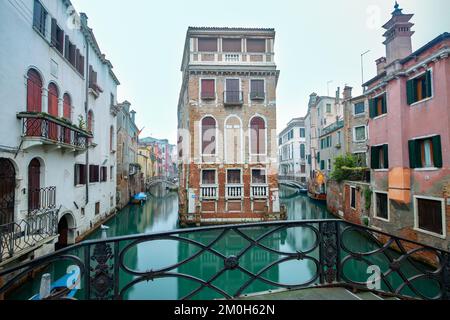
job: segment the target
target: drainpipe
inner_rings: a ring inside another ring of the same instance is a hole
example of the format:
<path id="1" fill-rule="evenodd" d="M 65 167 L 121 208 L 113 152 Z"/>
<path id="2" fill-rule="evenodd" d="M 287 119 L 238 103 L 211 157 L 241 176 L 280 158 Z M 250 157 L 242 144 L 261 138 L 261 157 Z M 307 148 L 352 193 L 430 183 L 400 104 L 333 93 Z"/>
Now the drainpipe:
<path id="1" fill-rule="evenodd" d="M 86 123 L 88 120 L 88 102 L 89 80 L 89 44 L 86 33 L 85 35 L 86 53 L 85 76 L 85 115 Z M 88 176 L 89 168 L 89 143 L 88 146 L 86 150 L 86 160 L 85 158 L 86 164 L 85 176 L 86 186 L 86 196 L 85 194 L 86 200 L 86 206 L 89 202 L 89 180 L 88 182 L 89 174 Z M 87 17 L 85 17 L 84 22 L 88 25 L 86 21 Z M 83 25 L 82 28 L 84 27 Z"/>

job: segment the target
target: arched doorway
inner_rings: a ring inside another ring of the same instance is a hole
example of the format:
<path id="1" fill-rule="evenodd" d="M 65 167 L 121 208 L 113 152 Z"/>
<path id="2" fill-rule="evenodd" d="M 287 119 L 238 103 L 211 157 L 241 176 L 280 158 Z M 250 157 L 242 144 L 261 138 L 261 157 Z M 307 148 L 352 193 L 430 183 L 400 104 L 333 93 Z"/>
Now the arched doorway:
<path id="1" fill-rule="evenodd" d="M 4 158 L 0 158 L 0 218 L 0 225 L 5 225 L 14 222 L 14 214 L 15 194 L 16 180 L 15 173 L 15 169 L 11 161 Z"/>
<path id="2" fill-rule="evenodd" d="M 67 215 L 62 217 L 58 224 L 58 232 L 59 236 L 58 241 L 55 245 L 55 249 L 58 250 L 64 248 L 68 246 L 68 242 L 69 230 Z"/>
<path id="3" fill-rule="evenodd" d="M 28 200 L 29 212 L 40 209 L 40 189 L 41 183 L 40 179 L 41 173 L 41 166 L 40 161 L 35 157 L 30 163 L 28 167 Z"/>

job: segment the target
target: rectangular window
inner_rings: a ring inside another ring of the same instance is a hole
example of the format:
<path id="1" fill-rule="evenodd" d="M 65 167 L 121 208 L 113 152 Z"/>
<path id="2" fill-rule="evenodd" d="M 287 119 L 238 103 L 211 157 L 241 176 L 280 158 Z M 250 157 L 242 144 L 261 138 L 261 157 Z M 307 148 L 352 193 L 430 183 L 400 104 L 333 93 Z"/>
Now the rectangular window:
<path id="1" fill-rule="evenodd" d="M 199 38 L 198 41 L 198 51 L 201 52 L 216 52 L 218 51 L 217 44 L 217 38 Z"/>
<path id="2" fill-rule="evenodd" d="M 74 171 L 74 185 L 82 185 L 86 184 L 86 165 L 82 164 L 75 164 Z"/>
<path id="3" fill-rule="evenodd" d="M 306 172 L 306 166 L 305 165 L 301 165 L 300 169 L 302 174 Z"/>
<path id="4" fill-rule="evenodd" d="M 327 162 L 327 170 L 331 171 L 331 159 L 328 159 Z"/>
<path id="5" fill-rule="evenodd" d="M 38 0 L 35 0 L 34 3 L 33 24 L 33 25 L 42 35 L 46 36 L 46 21 L 48 14 L 44 7 L 42 5 Z"/>
<path id="6" fill-rule="evenodd" d="M 265 184 L 267 183 L 266 170 L 264 169 L 252 169 L 252 172 L 251 183 L 256 184 Z"/>
<path id="7" fill-rule="evenodd" d="M 85 215 L 85 209 L 83 206 L 80 210 L 80 213 L 83 218 Z"/>
<path id="8" fill-rule="evenodd" d="M 327 113 L 331 113 L 331 104 L 326 104 L 326 111 Z"/>
<path id="9" fill-rule="evenodd" d="M 204 169 L 206 170 L 202 170 L 202 184 L 209 185 L 217 184 L 216 183 L 216 171 L 214 170 L 208 169 Z"/>
<path id="10" fill-rule="evenodd" d="M 306 151 L 305 144 L 301 144 L 300 147 L 300 157 L 301 159 L 305 159 Z"/>
<path id="11" fill-rule="evenodd" d="M 439 235 L 444 235 L 443 224 L 443 217 L 445 209 L 444 200 L 438 200 L 415 197 L 416 223 L 417 228 L 429 232 Z"/>
<path id="12" fill-rule="evenodd" d="M 388 151 L 388 146 L 386 143 L 386 145 L 371 147 L 371 169 L 388 169 L 389 167 L 389 163 L 388 158 L 389 160 Z"/>
<path id="13" fill-rule="evenodd" d="M 213 79 L 202 79 L 201 82 L 201 98 L 204 100 L 215 100 L 215 80 Z"/>
<path id="14" fill-rule="evenodd" d="M 95 205 L 95 215 L 101 214 L 100 213 L 100 202 L 96 202 Z"/>
<path id="15" fill-rule="evenodd" d="M 112 166 L 110 166 L 110 180 L 113 180 L 113 173 L 114 167 Z"/>
<path id="16" fill-rule="evenodd" d="M 386 193 L 379 193 L 375 192 L 375 216 L 382 219 L 387 220 L 389 219 L 388 214 L 388 194 Z"/>
<path id="17" fill-rule="evenodd" d="M 230 184 L 240 184 L 242 183 L 241 178 L 241 170 L 239 169 L 228 169 L 227 172 L 227 183 Z"/>
<path id="18" fill-rule="evenodd" d="M 356 160 L 358 168 L 359 167 L 365 167 L 367 166 L 366 155 L 365 153 L 355 153 L 354 156 Z"/>
<path id="19" fill-rule="evenodd" d="M 247 39 L 247 52 L 256 53 L 264 53 L 266 50 L 266 40 L 264 39 Z"/>
<path id="20" fill-rule="evenodd" d="M 387 113 L 387 103 L 386 94 L 383 94 L 379 96 L 369 100 L 370 118 L 374 118 Z"/>
<path id="21" fill-rule="evenodd" d="M 360 126 L 358 127 L 354 127 L 354 136 L 353 138 L 355 142 L 359 142 L 367 140 L 366 139 L 366 127 L 364 126 Z"/>
<path id="22" fill-rule="evenodd" d="M 431 71 L 428 71 L 421 75 L 413 79 L 407 81 L 407 103 L 410 105 L 416 102 L 423 100 L 432 96 L 432 80 Z"/>
<path id="23" fill-rule="evenodd" d="M 89 165 L 89 182 L 92 183 L 99 182 L 99 166 L 97 165 Z"/>
<path id="24" fill-rule="evenodd" d="M 325 170 L 325 162 L 326 161 L 322 160 L 320 162 L 320 170 Z"/>
<path id="25" fill-rule="evenodd" d="M 442 154 L 441 139 L 440 135 L 432 137 L 423 139 L 409 140 L 409 146 L 410 168 L 442 168 L 443 166 Z"/>
<path id="26" fill-rule="evenodd" d="M 241 44 L 241 39 L 229 38 L 226 38 L 222 39 L 222 52 L 240 52 L 242 51 Z"/>
<path id="27" fill-rule="evenodd" d="M 356 103 L 354 106 L 354 115 L 359 115 L 364 113 L 365 111 L 365 106 L 364 102 L 359 102 L 361 103 Z"/>
<path id="28" fill-rule="evenodd" d="M 350 189 L 350 205 L 352 209 L 356 209 L 356 187 L 351 186 Z"/>
<path id="29" fill-rule="evenodd" d="M 305 128 L 300 128 L 300 137 L 303 138 L 305 137 Z"/>
<path id="30" fill-rule="evenodd" d="M 250 96 L 252 100 L 264 100 L 265 98 L 264 80 L 251 80 L 251 89 Z"/>

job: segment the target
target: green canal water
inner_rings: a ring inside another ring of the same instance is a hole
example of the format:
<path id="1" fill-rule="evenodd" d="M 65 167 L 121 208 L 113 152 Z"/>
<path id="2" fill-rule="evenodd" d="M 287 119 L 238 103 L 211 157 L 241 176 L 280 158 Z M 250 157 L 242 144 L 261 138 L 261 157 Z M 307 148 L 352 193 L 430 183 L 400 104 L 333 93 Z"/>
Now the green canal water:
<path id="1" fill-rule="evenodd" d="M 176 193 L 169 193 L 162 197 L 150 197 L 145 206 L 128 206 L 108 222 L 107 237 L 174 230 L 178 228 L 178 199 Z M 159 240 L 140 244 L 130 248 L 125 255 L 125 263 L 128 268 L 141 271 L 156 270 L 173 265 L 190 257 L 199 251 L 198 247 L 183 242 L 168 240 Z M 200 286 L 191 280 L 172 277 L 138 283 L 127 290 L 124 295 L 124 299 L 134 300 L 153 299 L 181 299 Z M 334 218 L 323 204 L 311 200 L 303 195 L 295 195 L 292 189 L 281 187 L 282 202 L 287 206 L 289 220 L 309 220 Z M 293 285 L 307 281 L 313 278 L 317 271 L 314 262 L 310 260 L 293 260 L 274 266 L 263 273 L 262 277 L 272 282 Z M 297 227 L 277 232 L 262 242 L 267 247 L 283 252 L 305 251 L 313 247 L 316 240 L 314 233 L 310 229 Z M 212 278 L 223 266 L 223 260 L 211 253 L 205 252 L 186 264 L 171 271 L 191 275 L 206 281 Z M 240 260 L 240 265 L 255 274 L 271 263 L 278 260 L 281 256 L 257 247 L 248 251 Z M 211 283 L 228 293 L 232 294 L 251 278 L 237 270 L 231 270 L 225 272 Z M 230 232 L 212 247 L 226 256 L 235 255 L 249 242 L 234 232 Z M 349 233 L 342 241 L 353 251 L 368 252 L 376 248 L 375 244 L 358 233 Z M 344 274 L 353 280 L 365 282 L 370 275 L 367 271 L 367 264 L 355 261 L 351 261 L 344 266 Z M 29 281 L 7 299 L 27 299 L 39 290 L 39 275 L 35 281 Z M 439 288 L 436 283 L 417 279 L 415 286 L 423 293 L 430 297 L 437 295 Z M 182 236 L 209 245 L 217 236 L 218 232 L 209 231 Z M 48 267 L 46 271 L 51 273 L 54 280 L 63 276 L 68 264 L 67 262 L 57 262 Z M 274 289 L 278 287 L 256 280 L 242 293 L 253 293 Z M 192 299 L 206 299 L 223 298 L 220 294 L 208 288 L 204 288 L 192 297 Z M 244 229 L 245 234 L 253 239 L 270 230 L 266 228 Z M 378 255 L 371 258 L 374 264 L 380 266 L 382 271 L 389 264 L 385 256 Z M 416 271 L 410 264 L 404 263 L 401 270 L 408 276 L 414 275 Z M 122 273 L 120 279 L 121 288 L 133 280 L 134 276 Z M 401 278 L 396 273 L 388 277 L 395 287 L 402 283 Z M 89 239 L 99 239 L 102 233 L 98 230 L 91 235 Z M 76 297 L 82 299 L 84 294 L 83 286 Z M 318 259 L 318 249 L 310 255 Z M 413 294 L 409 289 L 404 289 L 403 294 Z M 73 253 L 82 256 L 79 252 Z"/>

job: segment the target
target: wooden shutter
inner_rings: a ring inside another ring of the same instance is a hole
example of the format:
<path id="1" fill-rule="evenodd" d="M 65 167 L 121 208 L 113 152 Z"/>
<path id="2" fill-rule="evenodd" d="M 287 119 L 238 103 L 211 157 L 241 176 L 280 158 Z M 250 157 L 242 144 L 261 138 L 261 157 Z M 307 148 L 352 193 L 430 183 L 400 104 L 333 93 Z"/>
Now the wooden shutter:
<path id="1" fill-rule="evenodd" d="M 68 61 L 70 57 L 69 50 L 70 50 L 69 47 L 69 36 L 66 35 L 65 38 L 65 43 L 64 47 L 65 47 L 64 52 L 64 56 Z"/>
<path id="2" fill-rule="evenodd" d="M 317 162 L 320 163 L 320 152 L 317 152 Z"/>
<path id="3" fill-rule="evenodd" d="M 370 118 L 374 118 L 376 117 L 375 100 L 376 99 L 369 99 L 369 114 Z"/>
<path id="4" fill-rule="evenodd" d="M 438 168 L 442 168 L 443 166 L 442 150 L 441 141 L 441 136 L 439 135 L 432 137 L 433 148 L 433 152 L 434 166 Z"/>
<path id="5" fill-rule="evenodd" d="M 411 140 L 408 142 L 409 148 L 409 152 L 410 168 L 417 168 L 421 167 L 420 160 L 420 152 L 419 145 L 417 140 Z"/>
<path id="6" fill-rule="evenodd" d="M 76 186 L 78 183 L 79 167 L 78 163 L 77 165 L 76 163 L 74 166 L 74 185 Z"/>
<path id="7" fill-rule="evenodd" d="M 51 23 L 51 43 L 56 46 L 57 40 L 57 23 L 56 19 L 52 18 Z"/>
<path id="8" fill-rule="evenodd" d="M 425 77 L 425 97 L 427 98 L 432 96 L 432 80 L 431 71 L 427 71 Z"/>
<path id="9" fill-rule="evenodd" d="M 384 168 L 387 169 L 389 168 L 389 162 L 388 145 L 386 144 L 381 148 L 383 148 L 384 164 Z"/>
<path id="10" fill-rule="evenodd" d="M 414 80 L 408 80 L 406 84 L 407 92 L 407 104 L 410 105 L 414 103 L 414 95 L 415 89 Z"/>
<path id="11" fill-rule="evenodd" d="M 371 147 L 371 169 L 378 169 L 380 168 L 379 157 L 379 147 Z"/>
<path id="12" fill-rule="evenodd" d="M 33 21 L 33 25 L 40 30 L 42 29 L 40 28 L 41 22 L 41 6 L 39 2 L 35 0 L 34 3 L 34 10 Z"/>
<path id="13" fill-rule="evenodd" d="M 379 98 L 382 98 L 382 114 L 388 113 L 387 112 L 387 95 L 385 94 L 381 97 Z"/>

